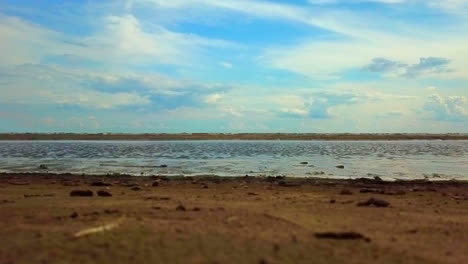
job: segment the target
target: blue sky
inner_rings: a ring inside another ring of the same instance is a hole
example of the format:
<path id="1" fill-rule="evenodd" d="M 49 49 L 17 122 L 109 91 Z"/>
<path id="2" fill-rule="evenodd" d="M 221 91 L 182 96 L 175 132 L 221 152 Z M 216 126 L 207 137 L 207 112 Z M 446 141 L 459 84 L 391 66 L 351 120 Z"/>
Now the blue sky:
<path id="1" fill-rule="evenodd" d="M 2 0 L 0 6 L 0 132 L 165 132 L 468 132 L 468 0 L 178 0 L 136 0 L 70 1 Z"/>

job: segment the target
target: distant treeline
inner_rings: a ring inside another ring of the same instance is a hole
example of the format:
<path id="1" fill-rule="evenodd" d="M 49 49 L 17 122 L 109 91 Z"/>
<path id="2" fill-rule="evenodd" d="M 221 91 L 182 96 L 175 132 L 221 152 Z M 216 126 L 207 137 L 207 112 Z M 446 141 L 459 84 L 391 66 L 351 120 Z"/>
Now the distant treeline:
<path id="1" fill-rule="evenodd" d="M 343 133 L 339 134 L 317 133 L 239 133 L 235 134 L 223 133 L 189 133 L 167 134 L 163 133 L 155 134 L 130 134 L 108 133 L 86 134 L 64 133 L 4 133 L 0 135 L 0 140 L 468 140 L 468 134 L 453 133 L 447 134 L 428 134 L 420 133 L 408 134 L 404 133 L 382 134 L 359 134 Z"/>

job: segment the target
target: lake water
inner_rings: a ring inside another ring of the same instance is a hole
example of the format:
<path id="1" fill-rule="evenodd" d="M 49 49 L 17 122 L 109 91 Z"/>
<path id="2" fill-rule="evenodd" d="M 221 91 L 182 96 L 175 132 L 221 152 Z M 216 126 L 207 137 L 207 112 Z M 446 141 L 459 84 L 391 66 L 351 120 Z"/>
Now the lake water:
<path id="1" fill-rule="evenodd" d="M 0 172 L 62 172 L 94 174 L 128 173 L 134 175 L 200 175 L 243 176 L 247 174 L 253 176 L 275 176 L 279 175 L 307 177 L 351 178 L 380 176 L 385 179 L 420 179 L 424 177 L 434 179 L 468 179 L 468 141 L 0 141 Z M 45 164 L 49 169 L 40 169 L 39 164 Z M 338 169 L 336 165 L 344 165 L 344 169 Z"/>

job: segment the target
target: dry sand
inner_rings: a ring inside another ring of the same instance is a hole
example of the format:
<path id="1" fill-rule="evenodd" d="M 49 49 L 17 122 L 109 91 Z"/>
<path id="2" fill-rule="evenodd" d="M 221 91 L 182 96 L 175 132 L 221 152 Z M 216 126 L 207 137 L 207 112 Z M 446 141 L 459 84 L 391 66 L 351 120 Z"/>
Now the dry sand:
<path id="1" fill-rule="evenodd" d="M 111 177 L 35 174 L 2 174 L 0 180 L 0 263 L 244 263 L 468 263 L 468 182 L 435 182 L 420 181 L 388 183 L 376 180 L 349 180 L 261 178 L 245 177 L 240 178 L 192 177 L 179 178 L 115 176 Z M 94 194 L 90 197 L 69 196 L 73 190 L 83 191 L 90 190 Z M 111 197 L 97 196 L 98 190 L 110 193 Z"/>

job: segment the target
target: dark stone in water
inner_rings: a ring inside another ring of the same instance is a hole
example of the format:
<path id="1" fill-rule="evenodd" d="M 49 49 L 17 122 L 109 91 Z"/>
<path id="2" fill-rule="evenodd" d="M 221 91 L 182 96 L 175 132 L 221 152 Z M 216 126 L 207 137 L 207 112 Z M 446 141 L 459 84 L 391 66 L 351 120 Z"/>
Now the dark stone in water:
<path id="1" fill-rule="evenodd" d="M 161 168 L 165 168 L 169 166 L 164 164 L 159 166 Z"/>
<path id="2" fill-rule="evenodd" d="M 307 165 L 309 163 L 307 162 L 300 162 L 301 165 Z"/>
<path id="3" fill-rule="evenodd" d="M 44 169 L 44 170 L 48 169 L 48 166 L 44 164 L 40 164 L 39 167 L 39 169 Z"/>
<path id="4" fill-rule="evenodd" d="M 104 190 L 99 190 L 97 193 L 98 196 L 105 197 L 111 197 L 112 195 L 112 194 Z"/>
<path id="5" fill-rule="evenodd" d="M 343 169 L 344 169 L 344 165 L 337 165 L 336 168 Z"/>
<path id="6" fill-rule="evenodd" d="M 365 242 L 370 242 L 370 239 L 359 233 L 355 232 L 320 232 L 314 234 L 317 239 L 326 239 L 345 240 L 357 240 L 361 239 L 367 241 Z"/>
<path id="7" fill-rule="evenodd" d="M 90 190 L 73 190 L 70 192 L 70 196 L 74 197 L 79 196 L 84 197 L 88 197 L 93 196 L 93 192 Z"/>
<path id="8" fill-rule="evenodd" d="M 384 200 L 377 199 L 373 198 L 370 198 L 370 199 L 364 202 L 360 202 L 356 205 L 359 206 L 368 206 L 383 207 L 387 207 L 391 204 L 390 203 Z"/>
<path id="9" fill-rule="evenodd" d="M 383 181 L 383 179 L 378 176 L 374 176 L 374 180 L 377 181 Z"/>

